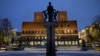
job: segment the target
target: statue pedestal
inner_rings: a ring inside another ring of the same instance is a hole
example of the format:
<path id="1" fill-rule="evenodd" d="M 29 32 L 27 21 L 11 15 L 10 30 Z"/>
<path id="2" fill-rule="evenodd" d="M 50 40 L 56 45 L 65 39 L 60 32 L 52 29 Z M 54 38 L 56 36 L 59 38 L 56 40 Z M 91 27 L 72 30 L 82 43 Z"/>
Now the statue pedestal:
<path id="1" fill-rule="evenodd" d="M 47 22 L 43 25 L 47 28 L 47 42 L 46 47 L 47 51 L 46 56 L 56 56 L 55 50 L 56 52 L 55 45 L 55 27 L 57 26 L 57 22 Z"/>

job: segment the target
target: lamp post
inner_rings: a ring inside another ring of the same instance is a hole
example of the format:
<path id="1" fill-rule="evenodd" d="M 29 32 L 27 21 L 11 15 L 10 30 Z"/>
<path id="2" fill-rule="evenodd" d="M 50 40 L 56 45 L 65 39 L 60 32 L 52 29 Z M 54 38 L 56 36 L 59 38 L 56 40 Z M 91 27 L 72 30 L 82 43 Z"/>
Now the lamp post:
<path id="1" fill-rule="evenodd" d="M 46 56 L 56 56 L 55 50 L 56 52 L 55 45 L 55 28 L 57 25 L 57 24 L 56 20 L 57 22 L 56 18 L 58 11 L 57 12 L 54 8 L 53 10 L 53 5 L 52 7 L 51 2 L 49 2 L 49 7 L 48 5 L 47 10 L 43 11 L 43 13 L 45 17 L 44 21 L 45 20 L 44 26 L 47 28 L 47 38 L 46 51 Z M 48 19 L 48 20 L 47 21 L 47 19 Z"/>

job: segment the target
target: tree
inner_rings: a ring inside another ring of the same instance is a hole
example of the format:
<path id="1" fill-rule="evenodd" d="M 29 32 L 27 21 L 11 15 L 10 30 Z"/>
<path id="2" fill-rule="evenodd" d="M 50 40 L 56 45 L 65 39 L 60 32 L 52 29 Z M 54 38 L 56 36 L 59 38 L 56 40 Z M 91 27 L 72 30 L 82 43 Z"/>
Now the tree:
<path id="1" fill-rule="evenodd" d="M 91 25 L 90 24 L 89 31 L 89 37 L 93 38 L 92 39 L 92 42 L 97 42 L 99 46 L 100 44 L 100 16 L 97 16 L 93 19 L 95 19 Z"/>
<path id="2" fill-rule="evenodd" d="M 3 44 L 7 44 L 8 42 L 7 34 L 6 36 L 4 33 L 0 32 L 0 45 Z"/>
<path id="3" fill-rule="evenodd" d="M 97 17 L 96 15 L 94 22 L 93 21 L 94 27 L 93 26 L 94 30 L 95 34 L 94 32 L 95 35 L 94 35 L 97 39 L 97 41 L 100 41 L 100 15 L 98 15 Z"/>
<path id="4" fill-rule="evenodd" d="M 99 45 L 100 47 L 100 15 L 99 15 L 95 17 L 94 20 L 91 25 L 86 27 L 87 36 L 88 42 L 88 43 L 92 44 L 92 46 L 93 48 L 95 44 Z"/>
<path id="5" fill-rule="evenodd" d="M 8 42 L 6 41 L 8 41 L 9 37 L 9 33 L 11 28 L 13 28 L 11 26 L 11 22 L 7 19 L 9 18 L 3 18 L 5 19 L 0 19 L 0 41 L 1 39 L 2 43 L 6 43 L 4 42 L 10 43 Z"/>

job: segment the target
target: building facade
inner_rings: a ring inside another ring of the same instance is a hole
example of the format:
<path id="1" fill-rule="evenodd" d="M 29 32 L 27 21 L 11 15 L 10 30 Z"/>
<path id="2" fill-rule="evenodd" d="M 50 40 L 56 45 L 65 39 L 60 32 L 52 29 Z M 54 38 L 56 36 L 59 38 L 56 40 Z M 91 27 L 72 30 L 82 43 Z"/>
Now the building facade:
<path id="1" fill-rule="evenodd" d="M 66 11 L 60 11 L 57 16 L 57 24 L 58 24 L 56 28 L 55 29 L 55 45 L 58 46 L 75 46 L 79 45 L 78 30 L 77 25 L 77 21 L 75 20 L 68 20 L 67 13 Z M 47 32 L 45 27 L 44 26 L 44 17 L 42 12 L 35 12 L 34 15 L 34 21 L 30 22 L 23 22 L 22 27 L 22 32 L 21 36 L 22 44 L 26 46 L 30 45 L 31 46 L 45 46 L 46 44 L 46 38 L 47 40 L 46 34 Z"/>

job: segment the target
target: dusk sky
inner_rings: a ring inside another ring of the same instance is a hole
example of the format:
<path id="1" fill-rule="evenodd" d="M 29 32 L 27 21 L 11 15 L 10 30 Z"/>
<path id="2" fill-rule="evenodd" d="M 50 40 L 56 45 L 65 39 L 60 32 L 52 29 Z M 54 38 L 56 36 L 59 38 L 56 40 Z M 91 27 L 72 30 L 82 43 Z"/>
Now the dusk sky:
<path id="1" fill-rule="evenodd" d="M 38 11 L 40 12 L 47 9 L 45 8 L 48 6 L 48 2 L 51 2 L 55 9 L 61 11 L 67 11 L 68 15 L 68 19 L 71 20 L 77 20 L 78 30 L 79 31 L 81 31 L 85 26 L 90 25 L 93 20 L 93 19 L 96 15 L 100 15 L 100 0 L 0 0 L 0 19 L 7 18 L 11 21 L 13 27 L 17 29 L 17 31 L 21 31 L 22 27 L 22 22 L 25 21 L 33 21 L 34 15 L 33 17 L 34 13 L 34 12 L 38 12 Z"/>

